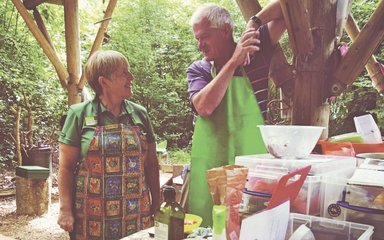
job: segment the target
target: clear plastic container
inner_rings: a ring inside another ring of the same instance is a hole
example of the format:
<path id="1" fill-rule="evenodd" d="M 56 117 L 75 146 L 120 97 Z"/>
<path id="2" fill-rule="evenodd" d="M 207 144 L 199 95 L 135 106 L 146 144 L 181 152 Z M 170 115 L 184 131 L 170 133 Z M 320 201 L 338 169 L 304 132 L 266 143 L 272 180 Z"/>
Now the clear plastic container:
<path id="1" fill-rule="evenodd" d="M 343 239 L 354 240 L 367 240 L 371 239 L 373 232 L 373 226 L 344 221 L 339 221 L 325 218 L 306 215 L 291 213 L 285 240 L 289 238 L 294 232 L 297 229 L 303 224 L 310 229 L 314 236 L 316 240 L 339 240 Z"/>
<path id="2" fill-rule="evenodd" d="M 249 168 L 246 188 L 239 211 L 245 216 L 259 211 L 265 209 L 270 198 L 274 188 L 280 177 L 291 171 L 310 165 L 312 166 L 311 170 L 304 183 L 296 199 L 291 205 L 291 212 L 314 215 L 320 215 L 322 206 L 323 192 L 321 186 L 321 180 L 323 176 L 332 175 L 341 176 L 346 178 L 352 175 L 356 167 L 356 159 L 353 157 L 322 155 L 311 155 L 306 159 L 277 159 L 268 154 L 257 154 L 259 155 L 240 156 L 236 157 L 235 164 L 245 166 Z"/>
<path id="3" fill-rule="evenodd" d="M 321 216 L 332 219 L 343 220 L 359 223 L 371 225 L 374 227 L 373 239 L 378 240 L 384 240 L 384 188 L 376 186 L 352 185 L 348 184 L 348 179 L 332 177 L 323 178 L 322 182 L 323 182 L 322 186 L 324 193 L 323 207 Z"/>
<path id="4" fill-rule="evenodd" d="M 250 170 L 247 181 L 239 211 L 241 213 L 246 215 L 258 212 L 266 208 L 273 191 L 281 176 L 285 175 L 288 172 L 278 171 L 270 171 L 266 170 L 262 171 L 254 171 Z M 305 181 L 295 200 L 291 205 L 291 212 L 315 215 L 320 215 L 321 179 L 319 176 L 307 176 Z"/>
<path id="5" fill-rule="evenodd" d="M 245 166 L 251 169 L 258 169 L 264 167 L 275 167 L 284 168 L 290 171 L 304 167 L 308 165 L 312 166 L 309 175 L 326 175 L 331 173 L 335 171 L 345 170 L 345 175 L 338 177 L 349 177 L 353 172 L 356 167 L 356 157 L 342 156 L 325 155 L 311 154 L 306 159 L 284 158 L 275 158 L 269 154 L 258 154 L 254 155 L 237 156 L 235 159 L 235 164 Z"/>

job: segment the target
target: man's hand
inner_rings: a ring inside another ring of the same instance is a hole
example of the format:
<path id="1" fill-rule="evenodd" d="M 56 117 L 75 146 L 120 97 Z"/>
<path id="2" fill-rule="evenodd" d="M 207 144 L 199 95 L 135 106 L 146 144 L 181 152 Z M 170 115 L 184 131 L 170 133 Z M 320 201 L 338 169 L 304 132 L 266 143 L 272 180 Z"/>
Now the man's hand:
<path id="1" fill-rule="evenodd" d="M 259 46 L 260 42 L 259 37 L 259 31 L 254 28 L 251 28 L 244 31 L 240 39 L 237 44 L 235 51 L 232 57 L 236 62 L 238 66 L 242 65 L 245 66 L 249 64 L 250 62 L 250 56 L 252 55 L 260 49 Z"/>

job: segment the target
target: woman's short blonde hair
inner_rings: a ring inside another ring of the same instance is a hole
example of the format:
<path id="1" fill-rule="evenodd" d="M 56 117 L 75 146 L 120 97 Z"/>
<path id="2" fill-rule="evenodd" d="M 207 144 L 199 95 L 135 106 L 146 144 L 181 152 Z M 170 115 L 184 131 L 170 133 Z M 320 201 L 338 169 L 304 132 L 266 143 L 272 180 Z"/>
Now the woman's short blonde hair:
<path id="1" fill-rule="evenodd" d="M 91 55 L 87 62 L 85 66 L 85 76 L 91 88 L 95 91 L 96 95 L 102 95 L 102 89 L 99 83 L 98 79 L 102 76 L 111 79 L 114 73 L 117 69 L 121 67 L 125 67 L 125 66 L 129 68 L 129 64 L 127 59 L 124 55 L 119 52 L 111 50 L 105 51 L 97 51 Z"/>
<path id="2" fill-rule="evenodd" d="M 211 27 L 219 28 L 223 28 L 225 24 L 229 24 L 233 30 L 233 21 L 230 14 L 227 9 L 223 7 L 213 3 L 205 3 L 196 9 L 191 18 L 190 21 L 191 26 L 192 26 L 201 22 L 201 21 L 206 18 L 211 24 L 210 28 Z"/>

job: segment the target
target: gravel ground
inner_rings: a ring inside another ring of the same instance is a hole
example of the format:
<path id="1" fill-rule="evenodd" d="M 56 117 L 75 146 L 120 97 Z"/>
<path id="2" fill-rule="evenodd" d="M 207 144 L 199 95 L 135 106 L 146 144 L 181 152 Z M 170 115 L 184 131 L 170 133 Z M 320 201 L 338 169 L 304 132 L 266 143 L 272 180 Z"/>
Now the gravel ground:
<path id="1" fill-rule="evenodd" d="M 14 168 L 0 168 L 0 193 L 10 192 L 10 196 L 2 197 L 0 195 L 0 240 L 16 239 L 23 240 L 65 240 L 69 239 L 68 234 L 59 227 L 57 223 L 59 208 L 57 180 L 57 166 L 56 161 L 53 161 L 52 178 L 51 201 L 48 211 L 45 215 L 38 216 L 16 215 L 16 199 L 14 194 L 15 186 L 15 177 Z"/>

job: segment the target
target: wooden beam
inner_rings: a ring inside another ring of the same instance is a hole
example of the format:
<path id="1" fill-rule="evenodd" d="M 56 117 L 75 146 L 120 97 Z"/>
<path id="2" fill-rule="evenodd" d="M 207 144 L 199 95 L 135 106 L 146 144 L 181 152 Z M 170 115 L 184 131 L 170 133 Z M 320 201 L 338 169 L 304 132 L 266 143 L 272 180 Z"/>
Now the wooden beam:
<path id="1" fill-rule="evenodd" d="M 249 22 L 247 21 L 254 15 L 259 12 L 262 8 L 258 0 L 236 0 L 237 3 L 240 9 L 245 20 L 245 21 Z"/>
<path id="2" fill-rule="evenodd" d="M 65 0 L 24 0 L 23 3 L 25 7 L 29 10 L 31 10 L 41 4 L 46 2 L 49 3 L 60 5 L 63 5 L 63 1 Z"/>
<path id="3" fill-rule="evenodd" d="M 371 55 L 365 67 L 372 81 L 373 85 L 377 90 L 377 91 L 381 93 L 384 92 L 384 74 L 382 74 L 379 61 L 377 62 L 374 55 Z M 360 30 L 354 19 L 351 13 L 348 17 L 345 29 L 352 41 L 356 41 L 355 40 L 360 32 Z"/>
<path id="4" fill-rule="evenodd" d="M 41 47 L 46 55 L 53 65 L 56 70 L 57 73 L 61 84 L 63 88 L 66 88 L 67 84 L 67 80 L 68 74 L 65 68 L 62 64 L 53 48 L 50 45 L 46 39 L 43 34 L 36 25 L 32 18 L 29 14 L 27 10 L 24 6 L 20 0 L 12 0 L 13 3 L 16 8 L 24 20 L 29 29 L 38 42 Z"/>
<path id="5" fill-rule="evenodd" d="M 78 88 L 77 85 L 79 81 L 81 73 L 80 47 L 79 23 L 78 4 L 78 0 L 65 0 L 64 5 L 65 34 L 67 54 L 67 67 L 69 76 L 68 87 L 68 105 L 70 105 L 81 102 L 81 92 Z"/>
<path id="6" fill-rule="evenodd" d="M 53 49 L 55 50 L 51 40 L 48 32 L 46 28 L 42 18 L 37 8 L 34 8 L 33 11 L 33 15 L 36 23 L 38 27 L 44 36 L 45 38 L 52 48 Z"/>
<path id="7" fill-rule="evenodd" d="M 112 15 L 117 2 L 117 0 L 110 0 L 104 15 L 103 20 L 99 23 L 101 23 L 99 27 L 98 32 L 95 39 L 91 50 L 89 54 L 88 58 L 96 51 L 98 50 L 102 43 L 104 36 L 104 34 L 106 31 Z M 82 90 L 86 82 L 85 75 L 83 71 L 78 86 L 79 89 Z"/>
<path id="8" fill-rule="evenodd" d="M 288 34 L 290 46 L 293 53 L 297 53 L 297 49 L 294 36 L 293 33 L 293 29 L 291 21 L 289 15 L 290 17 L 289 12 L 287 7 L 286 0 L 280 0 L 281 7 L 284 19 Z"/>
<path id="9" fill-rule="evenodd" d="M 331 88 L 332 93 L 337 95 L 341 93 L 345 86 L 352 84 L 361 72 L 368 61 L 371 57 L 373 53 L 377 48 L 384 40 L 384 1 L 382 0 L 361 31 L 357 36 L 355 40 L 351 45 L 348 52 L 338 66 L 333 74 L 333 84 Z"/>
<path id="10" fill-rule="evenodd" d="M 292 0 L 288 1 L 284 0 L 280 0 L 281 5 L 283 14 L 286 24 L 291 45 L 292 50 L 294 54 L 309 54 L 314 47 L 314 43 L 311 31 L 310 21 L 308 11 L 308 4 L 307 0 Z"/>

